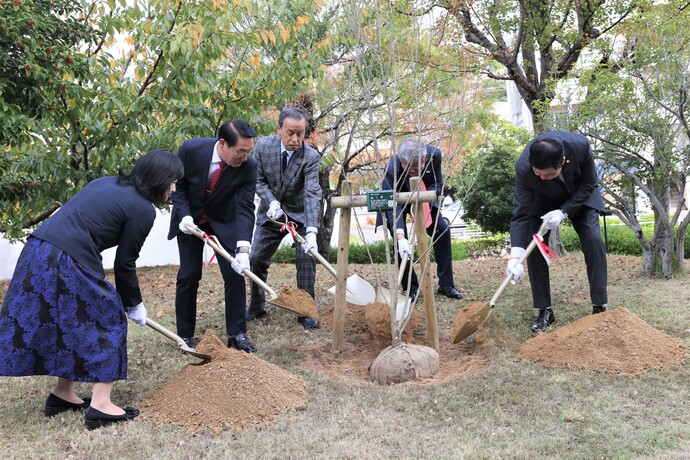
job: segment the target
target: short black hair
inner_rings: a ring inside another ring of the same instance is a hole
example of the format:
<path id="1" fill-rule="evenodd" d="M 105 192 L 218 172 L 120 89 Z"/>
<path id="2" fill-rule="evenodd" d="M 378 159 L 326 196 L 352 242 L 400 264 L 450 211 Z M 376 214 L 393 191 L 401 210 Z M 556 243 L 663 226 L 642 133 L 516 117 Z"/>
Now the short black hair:
<path id="1" fill-rule="evenodd" d="M 217 129 L 217 138 L 225 140 L 229 147 L 233 147 L 237 144 L 240 137 L 245 138 L 253 138 L 257 137 L 257 133 L 245 120 L 235 119 L 226 122 Z"/>
<path id="2" fill-rule="evenodd" d="M 282 128 L 283 123 L 286 118 L 297 120 L 304 120 L 307 125 L 307 130 L 309 127 L 311 118 L 308 112 L 303 108 L 299 106 L 294 106 L 290 107 L 286 107 L 282 109 L 279 115 L 278 121 L 278 125 Z"/>
<path id="3" fill-rule="evenodd" d="M 184 168 L 181 160 L 174 154 L 168 151 L 160 149 L 155 149 L 145 154 L 137 159 L 131 172 L 127 174 L 124 167 L 119 168 L 118 175 L 119 173 L 118 183 L 124 185 L 133 184 L 141 194 L 152 202 L 155 206 L 160 207 L 166 204 L 167 200 L 167 193 L 172 183 L 180 179 L 184 176 Z"/>
<path id="4" fill-rule="evenodd" d="M 558 140 L 550 138 L 544 138 L 536 140 L 530 147 L 529 158 L 531 166 L 538 169 L 546 169 L 550 167 L 557 170 L 561 168 L 563 164 L 564 154 L 563 144 Z"/>

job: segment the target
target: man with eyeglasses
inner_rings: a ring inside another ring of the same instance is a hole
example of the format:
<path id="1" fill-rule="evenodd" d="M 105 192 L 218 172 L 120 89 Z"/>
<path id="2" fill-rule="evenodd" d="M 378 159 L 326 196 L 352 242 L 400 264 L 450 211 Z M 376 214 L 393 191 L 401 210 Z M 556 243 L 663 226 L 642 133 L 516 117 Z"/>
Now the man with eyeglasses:
<path id="1" fill-rule="evenodd" d="M 277 134 L 259 139 L 255 149 L 255 156 L 258 167 L 257 193 L 260 199 L 257 215 L 257 224 L 254 236 L 254 249 L 251 259 L 251 270 L 259 278 L 266 282 L 272 257 L 287 234 L 274 221 L 283 222 L 285 217 L 296 224 L 298 233 L 304 238 L 306 244 L 294 243 L 296 249 L 297 287 L 315 298 L 316 263 L 309 253 L 310 249 L 317 249 L 317 234 L 320 224 L 322 192 L 319 180 L 321 155 L 304 141 L 309 129 L 310 115 L 300 107 L 287 107 L 282 110 L 278 118 Z M 267 314 L 264 291 L 252 281 L 250 303 L 247 310 L 247 319 L 251 321 Z M 300 316 L 296 320 L 306 329 L 314 329 L 320 326 L 318 319 Z"/>
<path id="2" fill-rule="evenodd" d="M 506 270 L 507 275 L 512 274 L 515 281 L 524 274 L 524 266 L 518 262 L 525 253 L 525 249 L 544 221 L 548 230 L 556 229 L 565 218 L 569 218 L 580 240 L 588 275 L 593 314 L 607 311 L 607 270 L 606 253 L 600 232 L 599 217 L 605 210 L 603 198 L 595 166 L 593 153 L 586 137 L 580 134 L 561 131 L 551 131 L 538 136 L 528 144 L 515 164 L 516 175 L 515 180 L 514 212 L 510 227 L 511 251 Z M 539 251 L 534 251 L 526 258 L 533 299 L 533 306 L 539 311 L 532 327 L 532 333 L 544 332 L 555 320 L 551 301 L 548 263 Z M 543 236 L 544 243 L 548 245 L 549 233 Z"/>
<path id="3" fill-rule="evenodd" d="M 398 192 L 411 192 L 409 177 L 420 177 L 423 189 L 437 192 L 437 197 L 443 194 L 443 180 L 441 163 L 442 157 L 441 150 L 416 138 L 407 138 L 398 145 L 398 153 L 390 158 L 385 171 L 385 175 L 381 185 L 381 190 L 394 190 Z M 437 266 L 438 286 L 437 292 L 452 299 L 463 299 L 462 294 L 454 287 L 450 230 L 446 219 L 440 218 L 439 204 L 437 200 L 429 205 L 429 216 L 419 216 L 425 219 L 426 233 L 431 237 Z M 398 205 L 394 216 L 393 210 L 386 212 L 388 228 L 397 241 L 399 264 L 404 254 L 411 257 L 412 253 L 407 237 L 406 219 L 411 212 L 411 205 Z M 414 300 L 418 294 L 419 282 L 415 272 L 408 276 L 411 263 L 406 265 L 402 283 L 403 291 L 408 292 L 408 279 L 410 279 L 408 296 Z M 377 217 L 376 228 L 384 224 L 380 212 Z"/>
<path id="4" fill-rule="evenodd" d="M 220 245 L 238 261 L 232 264 L 222 257 L 217 258 L 224 284 L 225 315 L 228 346 L 250 353 L 257 350 L 246 335 L 246 322 L 245 317 L 246 289 L 243 271 L 248 268 L 255 217 L 254 197 L 256 192 L 257 162 L 250 156 L 257 133 L 245 120 L 232 120 L 225 123 L 218 129 L 216 138 L 197 138 L 184 141 L 177 153 L 183 163 L 186 175 L 177 182 L 176 190 L 171 197 L 173 204 L 168 240 L 176 237 L 181 261 L 177 277 L 175 306 L 178 335 L 193 349 L 196 344 L 194 338 L 197 307 L 197 293 L 202 273 L 204 242 L 189 231 L 189 226 L 216 237 Z"/>

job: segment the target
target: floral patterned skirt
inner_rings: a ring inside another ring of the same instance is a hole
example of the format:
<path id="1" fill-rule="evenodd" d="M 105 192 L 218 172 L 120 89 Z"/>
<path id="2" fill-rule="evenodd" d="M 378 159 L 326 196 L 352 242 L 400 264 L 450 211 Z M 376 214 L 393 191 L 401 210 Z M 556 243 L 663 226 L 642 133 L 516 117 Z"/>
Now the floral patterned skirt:
<path id="1" fill-rule="evenodd" d="M 127 379 L 127 325 L 125 312 L 118 293 L 110 283 L 87 271 L 62 250 L 45 241 L 30 237 L 21 254 L 0 311 L 0 375 L 10 376 L 49 375 L 81 382 L 110 382 Z"/>

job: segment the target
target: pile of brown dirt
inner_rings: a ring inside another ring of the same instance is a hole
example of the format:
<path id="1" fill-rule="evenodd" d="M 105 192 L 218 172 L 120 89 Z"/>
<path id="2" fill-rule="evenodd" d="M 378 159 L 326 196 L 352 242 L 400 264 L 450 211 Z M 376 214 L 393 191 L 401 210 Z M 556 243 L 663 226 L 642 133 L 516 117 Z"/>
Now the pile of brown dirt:
<path id="1" fill-rule="evenodd" d="M 313 299 L 306 291 L 296 288 L 285 286 L 282 289 L 275 299 L 271 300 L 271 303 L 297 313 L 302 316 L 310 317 L 315 319 L 319 319 L 319 315 Z"/>
<path id="2" fill-rule="evenodd" d="M 373 302 L 364 307 L 365 310 L 364 317 L 370 333 L 379 346 L 383 348 L 390 345 L 392 341 L 391 328 L 391 315 L 389 305 L 381 302 Z M 416 308 L 412 310 L 410 320 L 402 335 L 402 340 L 407 343 L 413 344 L 424 343 L 426 336 L 426 323 L 423 315 Z"/>
<path id="3" fill-rule="evenodd" d="M 529 340 L 521 346 L 516 356 L 517 361 L 525 359 L 542 362 L 546 367 L 565 367 L 601 371 L 612 374 L 638 375 L 653 369 L 662 369 L 669 366 L 684 363 L 683 358 L 689 349 L 679 341 L 652 327 L 625 308 L 621 307 L 607 312 L 587 316 L 552 332 L 540 335 Z"/>
<path id="4" fill-rule="evenodd" d="M 142 403 L 141 408 L 144 413 L 160 423 L 171 423 L 195 432 L 209 428 L 217 434 L 228 429 L 238 431 L 250 426 L 261 427 L 272 423 L 278 413 L 305 406 L 307 385 L 303 380 L 272 364 L 264 361 L 251 354 L 228 348 L 209 328 L 195 350 L 212 356 L 212 360 L 204 364 L 188 364 L 164 386 L 160 388 Z"/>
<path id="5" fill-rule="evenodd" d="M 345 336 L 342 353 L 336 355 L 332 351 L 332 342 L 320 343 L 299 347 L 303 355 L 302 368 L 324 373 L 334 378 L 364 381 L 371 381 L 368 368 L 380 353 L 390 342 L 390 326 L 383 326 L 382 330 L 387 328 L 387 336 L 376 337 L 369 327 L 366 317 L 366 307 L 347 303 L 346 307 Z M 491 360 L 491 347 L 484 347 L 482 333 L 476 335 L 476 340 L 462 342 L 456 345 L 450 343 L 449 337 L 440 337 L 439 369 L 431 379 L 419 380 L 414 382 L 424 384 L 441 382 L 473 374 L 481 373 Z M 407 331 L 411 331 L 413 343 L 428 345 L 424 314 L 416 308 L 413 313 L 403 337 L 409 337 Z M 331 330 L 333 323 L 333 304 L 321 311 L 321 327 Z"/>

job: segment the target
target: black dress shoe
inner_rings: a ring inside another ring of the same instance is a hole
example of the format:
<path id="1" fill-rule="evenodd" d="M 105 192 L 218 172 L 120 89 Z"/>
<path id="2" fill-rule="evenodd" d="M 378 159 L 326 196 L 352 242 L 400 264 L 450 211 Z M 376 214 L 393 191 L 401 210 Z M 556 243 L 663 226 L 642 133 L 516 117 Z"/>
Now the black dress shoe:
<path id="1" fill-rule="evenodd" d="M 262 309 L 257 312 L 252 312 L 248 310 L 246 311 L 245 318 L 247 322 L 266 316 L 269 313 L 264 309 Z"/>
<path id="2" fill-rule="evenodd" d="M 194 339 L 190 337 L 183 337 L 182 339 L 188 347 L 193 349 L 196 347 L 196 343 Z"/>
<path id="3" fill-rule="evenodd" d="M 251 342 L 248 338 L 245 333 L 240 333 L 234 336 L 229 336 L 228 341 L 228 347 L 232 348 L 249 353 L 255 353 L 257 350 L 255 346 Z"/>
<path id="4" fill-rule="evenodd" d="M 418 290 L 416 289 L 410 289 L 408 296 L 410 300 L 410 303 L 414 303 L 418 296 Z"/>
<path id="5" fill-rule="evenodd" d="M 124 407 L 125 414 L 119 415 L 113 415 L 107 414 L 91 407 L 89 407 L 85 413 L 85 425 L 87 429 L 92 430 L 116 423 L 130 420 L 136 417 L 140 414 L 139 410 L 129 407 Z"/>
<path id="6" fill-rule="evenodd" d="M 552 308 L 547 308 L 539 311 L 538 317 L 532 327 L 532 332 L 535 333 L 544 332 L 555 320 L 555 316 L 553 312 Z"/>
<path id="7" fill-rule="evenodd" d="M 51 417 L 63 412 L 70 410 L 75 411 L 87 409 L 89 406 L 91 398 L 82 398 L 84 402 L 80 404 L 69 402 L 51 393 L 47 399 L 45 405 L 44 413 L 46 417 Z"/>
<path id="8" fill-rule="evenodd" d="M 447 297 L 454 299 L 462 299 L 463 295 L 453 286 L 439 286 L 437 292 L 446 296 Z"/>
<path id="9" fill-rule="evenodd" d="M 592 314 L 596 314 L 606 312 L 607 310 L 607 305 L 594 305 L 592 310 Z"/>
<path id="10" fill-rule="evenodd" d="M 302 316 L 299 316 L 297 320 L 305 329 L 317 329 L 321 326 L 318 320 L 314 318 Z"/>

